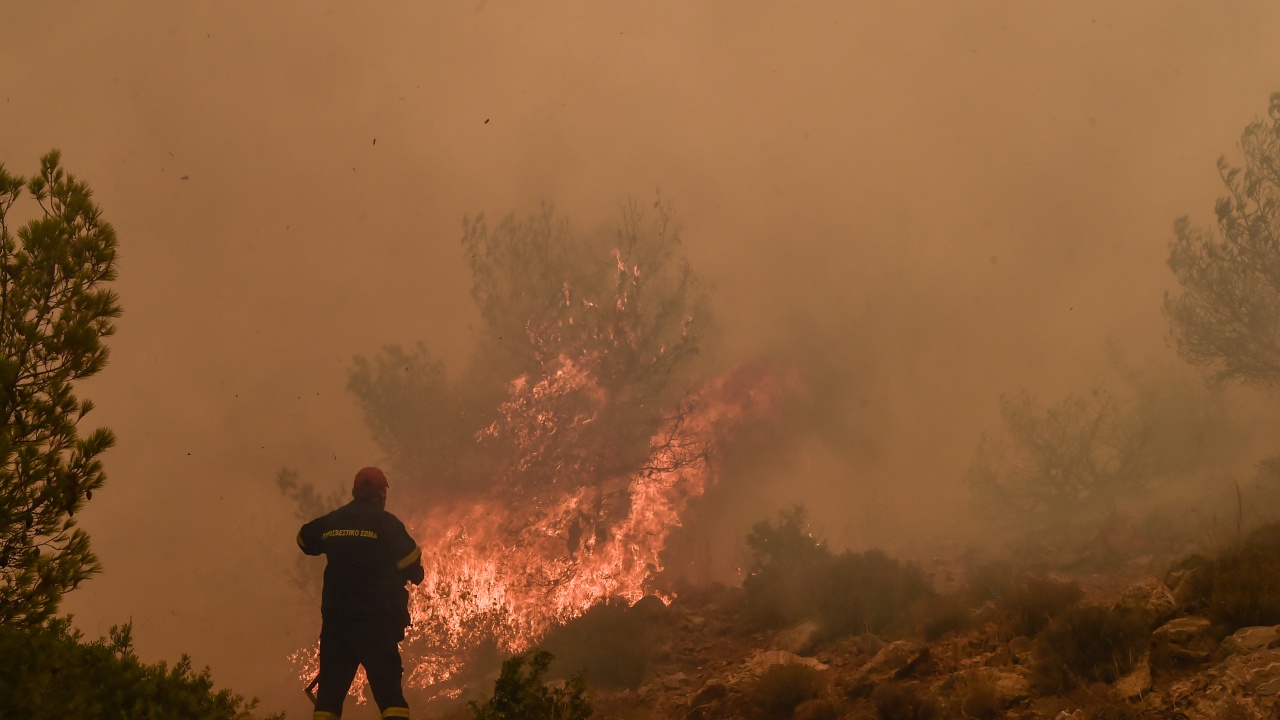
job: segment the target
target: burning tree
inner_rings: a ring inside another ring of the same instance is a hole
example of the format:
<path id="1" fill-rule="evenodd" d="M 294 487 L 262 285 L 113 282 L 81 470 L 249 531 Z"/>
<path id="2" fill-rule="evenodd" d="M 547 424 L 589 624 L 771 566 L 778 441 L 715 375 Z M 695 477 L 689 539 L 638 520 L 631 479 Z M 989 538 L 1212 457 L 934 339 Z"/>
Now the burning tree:
<path id="1" fill-rule="evenodd" d="M 785 389 L 777 373 L 767 366 L 742 367 L 710 380 L 696 380 L 693 365 L 709 326 L 706 287 L 678 254 L 679 232 L 669 206 L 658 200 L 651 215 L 632 204 L 625 209 L 616 235 L 578 235 L 548 207 L 524 221 L 510 215 L 491 231 L 483 216 L 465 222 L 462 243 L 473 278 L 472 294 L 484 322 L 472 360 L 455 381 L 424 348 L 389 347 L 373 360 L 358 358 L 348 386 L 362 401 L 368 423 L 419 516 L 407 520 L 421 544 L 428 579 L 410 597 L 413 623 L 406 636 L 409 686 L 430 687 L 458 673 L 470 650 L 490 641 L 511 652 L 523 650 L 555 626 L 613 597 L 633 602 L 653 591 L 665 542 L 690 501 L 703 493 L 715 476 L 716 451 L 737 426 L 772 413 Z M 296 483 L 290 494 L 304 496 Z"/>

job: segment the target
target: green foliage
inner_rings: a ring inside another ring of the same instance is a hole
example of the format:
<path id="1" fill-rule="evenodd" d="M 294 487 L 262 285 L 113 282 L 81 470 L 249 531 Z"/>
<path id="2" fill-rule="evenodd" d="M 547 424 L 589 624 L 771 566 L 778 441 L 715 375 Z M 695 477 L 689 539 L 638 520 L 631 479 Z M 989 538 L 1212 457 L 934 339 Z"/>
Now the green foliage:
<path id="1" fill-rule="evenodd" d="M 215 692 L 207 669 L 196 673 L 186 655 L 170 668 L 166 663 L 147 664 L 138 660 L 132 649 L 131 624 L 111 628 L 110 637 L 87 643 L 63 621 L 55 621 L 47 627 L 19 628 L 0 624 L 0 718 L 76 718 L 84 720 L 117 720 L 124 717 L 142 720 L 247 720 L 257 703 L 225 690 Z M 271 717 L 283 720 L 283 714 Z"/>
<path id="2" fill-rule="evenodd" d="M 1164 304 L 1171 321 L 1171 334 L 1182 357 L 1193 364 L 1210 368 L 1215 379 L 1274 385 L 1280 377 L 1280 147 L 1280 92 L 1271 95 L 1267 121 L 1256 121 L 1245 128 L 1240 141 L 1245 165 L 1232 167 L 1224 157 L 1218 160 L 1218 171 L 1228 195 L 1216 201 L 1217 233 L 1193 226 L 1186 217 L 1177 220 L 1168 262 L 1182 289 L 1181 296 L 1166 295 Z"/>
<path id="3" fill-rule="evenodd" d="M 594 606 L 581 616 L 551 631 L 541 644 L 557 658 L 553 667 L 558 673 L 583 676 L 594 687 L 636 687 L 641 683 L 655 648 L 653 633 L 656 619 L 646 605 L 629 607 L 625 601 L 615 600 Z"/>
<path id="4" fill-rule="evenodd" d="M 1058 693 L 1095 682 L 1110 683 L 1131 672 L 1149 643 L 1151 632 L 1146 620 L 1139 615 L 1093 605 L 1078 605 L 1064 611 L 1038 635 L 1032 681 L 1041 691 Z"/>
<path id="5" fill-rule="evenodd" d="M 116 295 L 104 286 L 115 279 L 116 238 L 112 227 L 103 221 L 88 186 L 63 170 L 57 150 L 42 157 L 40 173 L 27 181 L 8 174 L 0 164 L 0 624 L 36 625 L 55 614 L 62 595 L 99 569 L 87 535 L 75 526 L 74 516 L 106 479 L 99 456 L 114 444 L 114 435 L 103 427 L 82 436 L 77 425 L 94 406 L 73 394 L 74 382 L 93 376 L 105 366 L 109 354 L 103 340 L 114 333 L 114 321 L 121 313 Z M 12 232 L 6 218 L 25 188 L 40 210 L 37 217 Z"/>
<path id="6" fill-rule="evenodd" d="M 929 596 L 930 589 L 923 572 L 917 565 L 890 558 L 880 550 L 835 555 L 810 533 L 804 509 L 798 506 L 782 513 L 776 525 L 766 521 L 755 524 L 747 539 L 751 555 L 748 574 L 743 583 L 749 611 L 756 621 L 767 626 L 779 627 L 807 619 L 815 619 L 829 637 L 864 632 L 880 632 L 890 629 L 908 616 L 914 605 Z"/>
<path id="7" fill-rule="evenodd" d="M 592 715 L 592 708 L 585 696 L 585 683 L 581 676 L 572 676 L 562 688 L 552 688 L 543 684 L 542 678 L 553 658 L 550 653 L 536 649 L 513 657 L 504 662 L 492 696 L 485 704 L 469 703 L 475 720 L 584 720 Z"/>
<path id="8" fill-rule="evenodd" d="M 753 689 L 755 705 L 764 720 L 785 720 L 792 717 L 797 708 L 803 703 L 818 698 L 826 688 L 826 681 L 820 671 L 806 665 L 797 663 L 789 663 L 771 666 L 760 675 Z"/>
<path id="9" fill-rule="evenodd" d="M 880 720 L 935 720 L 942 716 L 942 708 L 936 698 L 926 693 L 919 683 L 907 682 L 889 682 L 876 687 L 871 696 L 872 703 Z"/>

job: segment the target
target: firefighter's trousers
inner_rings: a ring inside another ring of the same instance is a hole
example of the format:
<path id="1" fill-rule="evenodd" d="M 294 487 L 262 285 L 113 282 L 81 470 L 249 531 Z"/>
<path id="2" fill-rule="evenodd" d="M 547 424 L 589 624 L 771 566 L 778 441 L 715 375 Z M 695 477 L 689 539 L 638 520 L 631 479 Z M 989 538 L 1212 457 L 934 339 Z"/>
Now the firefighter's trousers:
<path id="1" fill-rule="evenodd" d="M 343 703 L 359 666 L 363 666 L 376 702 L 383 718 L 409 718 L 409 709 L 402 690 L 403 669 L 398 644 L 404 637 L 404 628 L 387 627 L 385 623 L 343 623 L 325 618 L 322 626 L 319 655 L 320 665 L 314 720 L 337 720 L 342 714 Z"/>

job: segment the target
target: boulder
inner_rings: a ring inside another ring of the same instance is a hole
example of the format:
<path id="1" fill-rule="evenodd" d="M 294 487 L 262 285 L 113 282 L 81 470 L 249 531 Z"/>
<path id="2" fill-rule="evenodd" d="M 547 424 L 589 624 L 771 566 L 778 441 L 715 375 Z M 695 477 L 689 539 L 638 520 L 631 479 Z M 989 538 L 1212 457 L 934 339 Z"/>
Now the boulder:
<path id="1" fill-rule="evenodd" d="M 869 661 L 860 668 L 847 684 L 847 691 L 852 696 L 859 696 L 868 692 L 877 685 L 903 676 L 919 662 L 928 657 L 928 645 L 908 640 L 897 640 L 886 645 Z"/>
<path id="2" fill-rule="evenodd" d="M 1255 626 L 1240 629 L 1222 641 L 1221 648 L 1227 655 L 1240 655 L 1249 654 L 1269 647 L 1280 638 L 1280 626 Z"/>
<path id="3" fill-rule="evenodd" d="M 1175 646 L 1186 647 L 1192 646 L 1204 638 L 1209 637 L 1211 622 L 1208 618 L 1197 616 L 1187 616 L 1171 620 L 1158 628 L 1153 633 L 1153 638 Z"/>
<path id="4" fill-rule="evenodd" d="M 689 683 L 689 678 L 684 672 L 677 672 L 664 678 L 662 685 L 669 689 L 678 689 Z"/>
<path id="5" fill-rule="evenodd" d="M 1128 674 L 1113 683 L 1112 688 L 1118 696 L 1126 700 L 1139 698 L 1152 687 L 1152 678 L 1150 670 L 1149 658 L 1145 655 L 1137 663 L 1135 669 Z"/>
<path id="6" fill-rule="evenodd" d="M 746 668 L 754 675 L 758 677 L 770 668 L 776 665 L 799 664 L 808 666 L 818 670 L 827 670 L 828 666 L 811 657 L 803 657 L 787 651 L 774 650 L 760 652 L 747 661 Z"/>
<path id="7" fill-rule="evenodd" d="M 1008 649 L 1013 662 L 1022 665 L 1029 664 L 1032 658 L 1033 649 L 1034 645 L 1031 639 L 1025 636 L 1016 636 L 1009 641 L 1008 645 Z"/>
<path id="8" fill-rule="evenodd" d="M 779 632 L 775 638 L 774 645 L 777 649 L 800 655 L 805 655 L 812 652 L 819 638 L 820 630 L 819 625 L 812 621 L 806 621 Z"/>
<path id="9" fill-rule="evenodd" d="M 1171 659 L 1194 662 L 1203 662 L 1208 660 L 1217 643 L 1211 633 L 1211 623 L 1207 618 L 1196 616 L 1188 616 L 1171 620 L 1153 631 L 1153 646 Z"/>
<path id="10" fill-rule="evenodd" d="M 1222 684 L 1228 687 L 1234 686 L 1240 688 L 1246 694 L 1258 696 L 1274 696 L 1280 694 L 1280 650 L 1263 649 L 1247 655 L 1238 655 L 1230 657 L 1220 665 Z"/>
<path id="11" fill-rule="evenodd" d="M 727 696 L 729 689 L 725 683 L 714 679 L 708 681 L 693 697 L 690 701 L 690 706 L 704 706 L 722 699 Z"/>
<path id="12" fill-rule="evenodd" d="M 1141 613 L 1149 619 L 1152 625 L 1156 625 L 1168 619 L 1175 611 L 1177 604 L 1171 591 L 1157 578 L 1148 575 L 1126 588 L 1116 605 L 1117 609 Z"/>

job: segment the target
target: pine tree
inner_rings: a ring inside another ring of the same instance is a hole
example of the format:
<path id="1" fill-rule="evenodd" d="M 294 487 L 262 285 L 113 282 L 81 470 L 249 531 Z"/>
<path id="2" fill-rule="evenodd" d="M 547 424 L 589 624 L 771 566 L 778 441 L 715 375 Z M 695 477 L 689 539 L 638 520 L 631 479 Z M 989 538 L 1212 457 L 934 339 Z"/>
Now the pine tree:
<path id="1" fill-rule="evenodd" d="M 82 436 L 78 426 L 94 405 L 76 397 L 74 383 L 97 373 L 106 365 L 108 352 L 103 340 L 114 333 L 114 319 L 121 315 L 117 296 L 105 286 L 115 279 L 116 239 L 113 228 L 103 221 L 88 186 L 60 168 L 60 154 L 55 150 L 42 157 L 40 173 L 28 180 L 8 174 L 0 164 L 0 624 L 26 626 L 42 624 L 56 613 L 61 597 L 100 568 L 84 531 L 75 527 L 75 515 L 106 480 L 100 456 L 115 443 L 112 432 L 102 427 Z M 34 218 L 11 231 L 8 217 L 24 192 L 39 208 L 31 208 Z"/>

